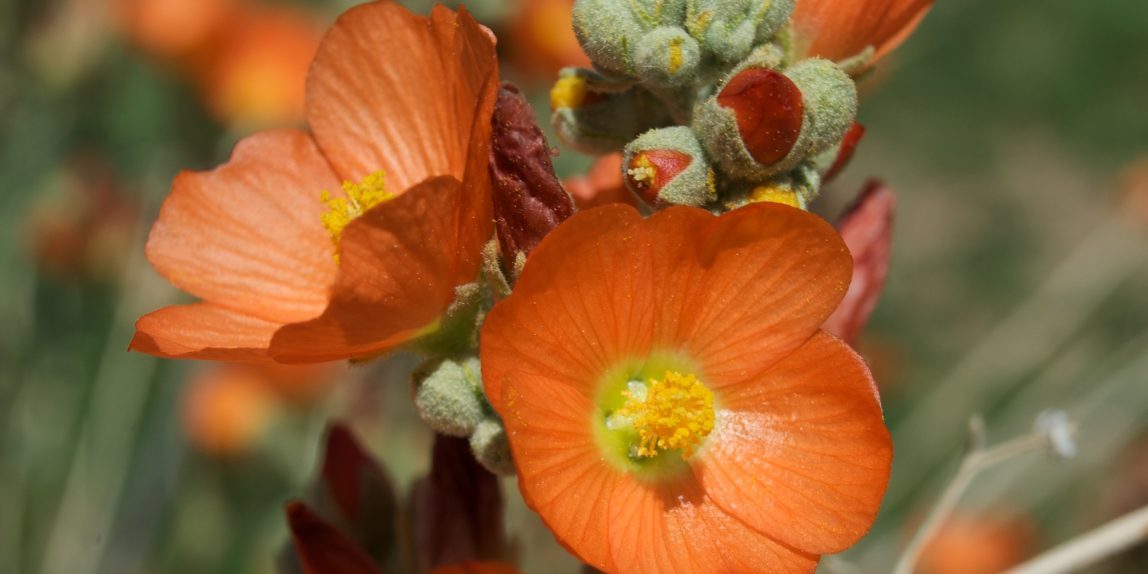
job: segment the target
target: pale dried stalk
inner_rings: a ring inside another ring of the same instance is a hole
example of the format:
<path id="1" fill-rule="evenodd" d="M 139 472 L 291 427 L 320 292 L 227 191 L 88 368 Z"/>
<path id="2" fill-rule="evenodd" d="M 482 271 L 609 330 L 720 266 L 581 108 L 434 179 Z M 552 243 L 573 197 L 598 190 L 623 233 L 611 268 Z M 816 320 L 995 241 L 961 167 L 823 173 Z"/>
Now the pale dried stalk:
<path id="1" fill-rule="evenodd" d="M 999 463 L 1027 453 L 1049 448 L 1049 435 L 1040 432 L 1016 438 L 989 448 L 985 447 L 983 421 L 978 415 L 971 419 L 969 424 L 970 444 L 969 449 L 962 461 L 956 474 L 946 487 L 944 491 L 902 554 L 894 570 L 894 574 L 912 574 L 923 550 L 936 534 L 957 505 L 961 497 L 975 478 L 983 471 Z"/>
<path id="2" fill-rule="evenodd" d="M 1007 571 L 1005 574 L 1060 574 L 1079 571 L 1144 541 L 1148 541 L 1148 505 L 1114 520 L 1087 533 L 1070 540 L 1055 548 L 1027 562 Z"/>

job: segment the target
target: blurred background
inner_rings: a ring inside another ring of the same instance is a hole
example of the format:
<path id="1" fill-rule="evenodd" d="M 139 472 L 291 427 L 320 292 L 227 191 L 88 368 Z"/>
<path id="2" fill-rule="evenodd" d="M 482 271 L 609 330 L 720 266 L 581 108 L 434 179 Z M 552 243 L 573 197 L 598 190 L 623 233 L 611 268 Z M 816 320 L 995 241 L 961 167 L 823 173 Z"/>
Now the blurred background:
<path id="1" fill-rule="evenodd" d="M 409 357 L 365 366 L 270 372 L 158 360 L 126 351 L 137 316 L 182 297 L 151 270 L 142 254 L 146 233 L 177 171 L 209 168 L 223 161 L 237 139 L 257 128 L 298 122 L 306 67 L 324 27 L 353 2 L 342 0 L 0 0 L 0 573 L 271 572 L 287 536 L 282 505 L 300 496 L 313 476 L 321 433 L 330 418 L 348 421 L 404 490 L 428 470 L 430 435 L 408 405 Z M 1148 3 L 1138 0 L 939 1 L 912 39 L 863 84 L 861 120 L 869 131 L 849 170 L 825 194 L 817 210 L 832 218 L 874 176 L 898 192 L 893 261 L 885 293 L 859 346 L 877 373 L 896 447 L 894 474 L 882 515 L 870 536 L 842 558 L 863 572 L 885 572 L 958 464 L 970 414 L 984 414 L 990 444 L 1030 432 L 1039 413 L 1064 408 L 1079 424 L 1077 458 L 1062 462 L 1040 453 L 1007 462 L 979 477 L 958 512 L 927 552 L 922 569 L 935 574 L 993 572 L 1148 502 L 1148 48 Z M 547 89 L 558 67 L 582 62 L 568 29 L 568 0 L 485 1 L 469 7 L 498 34 L 505 76 L 528 89 L 545 118 Z M 503 483 L 525 572 L 575 572 L 579 568 L 523 506 L 511 479 Z M 1109 560 L 1103 572 L 1148 572 L 1148 550 Z M 584 171 L 590 160 L 563 150 L 557 162 L 562 176 Z"/>

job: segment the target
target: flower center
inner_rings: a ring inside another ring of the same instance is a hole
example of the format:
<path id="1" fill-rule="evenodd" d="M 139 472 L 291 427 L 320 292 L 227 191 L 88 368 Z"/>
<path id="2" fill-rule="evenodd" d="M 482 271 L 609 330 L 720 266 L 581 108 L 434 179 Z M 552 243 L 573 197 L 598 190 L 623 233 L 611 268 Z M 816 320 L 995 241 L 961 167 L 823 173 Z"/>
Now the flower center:
<path id="1" fill-rule="evenodd" d="M 346 197 L 334 197 L 327 191 L 323 190 L 319 199 L 329 208 L 321 217 L 322 224 L 327 231 L 334 247 L 334 258 L 338 262 L 340 238 L 343 231 L 350 222 L 371 208 L 394 198 L 396 195 L 387 191 L 384 184 L 385 172 L 377 171 L 368 175 L 359 183 L 345 181 L 341 185 Z"/>
<path id="2" fill-rule="evenodd" d="M 650 378 L 645 381 L 631 381 L 622 395 L 626 398 L 626 403 L 610 417 L 615 420 L 606 422 L 608 426 L 631 426 L 638 434 L 639 442 L 636 449 L 630 448 L 638 457 L 651 458 L 669 450 L 680 450 L 683 459 L 689 459 L 714 428 L 715 414 L 713 393 L 693 374 L 684 374 L 674 371 L 667 371 L 661 379 Z"/>

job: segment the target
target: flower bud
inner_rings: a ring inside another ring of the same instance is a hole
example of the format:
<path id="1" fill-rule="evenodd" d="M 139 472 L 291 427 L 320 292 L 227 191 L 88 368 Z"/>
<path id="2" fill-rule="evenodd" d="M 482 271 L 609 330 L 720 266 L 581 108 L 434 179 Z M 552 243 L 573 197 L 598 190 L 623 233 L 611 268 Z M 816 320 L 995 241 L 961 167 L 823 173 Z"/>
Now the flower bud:
<path id="1" fill-rule="evenodd" d="M 694 127 L 710 155 L 722 170 L 734 178 L 760 180 L 794 169 L 798 164 L 828 149 L 840 141 L 854 121 L 857 107 L 856 89 L 850 77 L 828 60 L 815 59 L 804 61 L 782 73 L 765 67 L 750 65 L 736 69 L 718 93 L 699 106 L 694 119 Z"/>
<path id="2" fill-rule="evenodd" d="M 485 407 L 481 389 L 481 373 L 478 358 L 470 357 L 459 361 L 446 359 L 425 364 L 413 375 L 411 393 L 418 414 L 433 430 L 449 436 L 466 437 L 473 433 L 485 415 Z"/>
<path id="3" fill-rule="evenodd" d="M 593 155 L 602 155 L 618 151 L 644 131 L 670 123 L 667 107 L 645 89 L 633 88 L 618 91 L 597 91 L 599 87 L 615 90 L 615 86 L 602 85 L 590 70 L 565 69 L 551 92 L 552 115 L 551 123 L 560 140 L 576 150 Z"/>
<path id="4" fill-rule="evenodd" d="M 653 130 L 645 133 L 626 146 L 623 162 L 624 178 L 629 189 L 635 193 L 651 206 L 676 205 L 700 206 L 716 200 L 715 177 L 700 145 L 690 128 L 680 126 Z"/>
<path id="5" fill-rule="evenodd" d="M 697 78 L 698 68 L 701 62 L 701 52 L 697 42 L 679 27 L 664 26 L 655 29 L 643 36 L 636 47 L 634 58 L 634 69 L 639 78 L 654 85 L 678 87 L 692 85 Z"/>
<path id="6" fill-rule="evenodd" d="M 660 26 L 679 26 L 685 20 L 686 0 L 577 0 L 574 5 L 573 14 L 574 31 L 583 49 L 599 70 L 621 77 L 632 77 L 634 73 L 634 51 L 647 33 Z"/>
<path id="7" fill-rule="evenodd" d="M 507 476 L 515 474 L 515 470 L 509 444 L 503 424 L 496 418 L 486 418 L 479 423 L 470 438 L 470 445 L 476 459 L 488 470 L 496 475 Z"/>
<path id="8" fill-rule="evenodd" d="M 703 48 L 721 62 L 730 63 L 742 61 L 754 47 L 769 41 L 786 22 L 794 6 L 794 0 L 698 0 L 688 13 L 685 27 L 693 37 L 704 39 Z"/>
<path id="9" fill-rule="evenodd" d="M 554 171 L 550 146 L 534 120 L 533 108 L 512 84 L 504 84 L 498 96 L 492 121 L 492 137 L 489 160 L 489 169 L 493 186 L 493 204 L 497 235 L 505 258 L 512 260 L 518 252 L 529 253 L 549 231 L 574 213 L 573 201 L 562 186 Z"/>

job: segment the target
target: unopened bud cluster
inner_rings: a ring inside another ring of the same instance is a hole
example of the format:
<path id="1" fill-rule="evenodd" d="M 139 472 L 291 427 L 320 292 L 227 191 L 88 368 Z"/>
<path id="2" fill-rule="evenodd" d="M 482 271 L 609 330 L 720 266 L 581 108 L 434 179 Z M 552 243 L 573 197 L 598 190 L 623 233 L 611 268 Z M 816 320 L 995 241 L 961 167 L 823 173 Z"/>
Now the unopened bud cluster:
<path id="1" fill-rule="evenodd" d="M 471 448 L 477 460 L 493 473 L 501 475 L 509 475 L 515 473 L 503 424 L 487 402 L 482 390 L 481 369 L 477 357 L 467 357 L 460 359 L 441 359 L 429 361 L 417 370 L 412 379 L 411 394 L 419 416 L 435 431 L 441 434 L 469 439 Z"/>
<path id="2" fill-rule="evenodd" d="M 582 46 L 593 62 L 594 69 L 565 69 L 551 92 L 552 121 L 559 137 L 572 147 L 593 155 L 624 151 L 623 174 L 629 188 L 651 206 L 688 205 L 727 209 L 753 201 L 777 201 L 804 208 L 819 190 L 823 175 L 837 164 L 838 150 L 849 151 L 856 142 L 842 145 L 855 123 L 858 101 L 855 82 L 841 65 L 821 58 L 796 59 L 790 46 L 789 20 L 795 0 L 576 0 L 573 26 Z"/>

